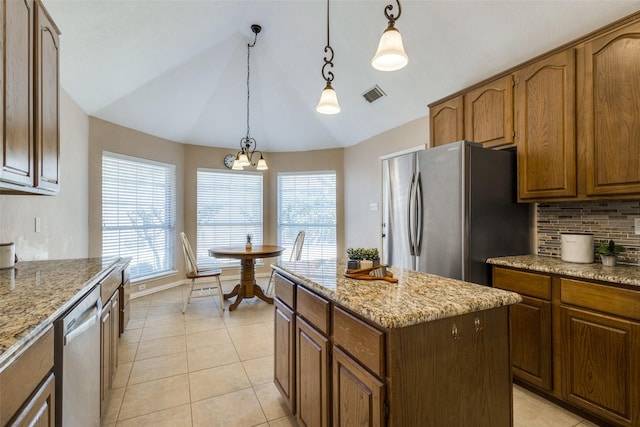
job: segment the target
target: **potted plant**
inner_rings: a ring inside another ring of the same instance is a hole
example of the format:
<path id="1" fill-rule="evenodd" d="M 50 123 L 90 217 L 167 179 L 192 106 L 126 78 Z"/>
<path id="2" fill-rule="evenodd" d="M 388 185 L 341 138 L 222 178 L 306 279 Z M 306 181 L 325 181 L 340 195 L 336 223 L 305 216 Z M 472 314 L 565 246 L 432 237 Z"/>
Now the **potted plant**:
<path id="1" fill-rule="evenodd" d="M 612 239 L 607 243 L 601 243 L 598 248 L 598 252 L 600 256 L 603 266 L 616 266 L 616 259 L 617 255 L 627 250 L 621 245 L 616 245 Z"/>
<path id="2" fill-rule="evenodd" d="M 372 248 L 368 249 L 364 249 L 363 254 L 363 259 L 371 261 L 373 266 L 379 265 L 380 263 L 379 253 L 377 248 Z"/>
<path id="3" fill-rule="evenodd" d="M 364 248 L 347 248 L 346 252 L 349 259 L 347 266 L 347 269 L 351 270 L 352 269 L 360 269 L 360 262 L 363 258 L 363 254 Z"/>

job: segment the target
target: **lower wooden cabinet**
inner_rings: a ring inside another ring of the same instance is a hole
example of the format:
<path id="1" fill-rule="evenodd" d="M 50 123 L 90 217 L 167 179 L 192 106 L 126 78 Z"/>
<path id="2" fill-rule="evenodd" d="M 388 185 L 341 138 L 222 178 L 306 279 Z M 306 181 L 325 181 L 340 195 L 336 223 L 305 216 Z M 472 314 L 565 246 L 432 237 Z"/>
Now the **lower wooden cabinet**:
<path id="1" fill-rule="evenodd" d="M 330 382 L 329 373 L 329 359 L 330 343 L 328 338 L 324 336 L 301 318 L 297 316 L 296 323 L 296 404 L 297 408 L 296 415 L 298 423 L 303 426 L 314 427 L 326 427 L 330 425 L 329 386 Z"/>
<path id="2" fill-rule="evenodd" d="M 53 427 L 55 423 L 55 380 L 53 372 L 44 382 L 24 408 L 10 424 L 11 427 Z"/>
<path id="3" fill-rule="evenodd" d="M 564 376 L 563 394 L 568 401 L 618 425 L 636 426 L 640 424 L 640 323 L 585 310 L 561 306 L 562 328 L 564 345 L 562 361 Z"/>
<path id="4" fill-rule="evenodd" d="M 274 382 L 285 402 L 293 414 L 296 412 L 295 407 L 295 332 L 295 316 L 293 311 L 277 298 L 274 300 L 275 310 L 275 325 L 274 334 L 275 338 L 274 359 Z"/>
<path id="5" fill-rule="evenodd" d="M 385 422 L 385 384 L 366 370 L 337 347 L 333 348 L 333 426 L 346 427 L 358 426 L 367 427 L 383 426 Z"/>
<path id="6" fill-rule="evenodd" d="M 101 385 L 101 414 L 103 416 L 108 406 L 108 401 L 113 384 L 113 379 L 116 373 L 117 367 L 119 328 L 119 294 L 117 290 L 112 297 L 104 304 L 101 319 L 101 361 L 100 365 L 101 373 L 100 377 Z"/>

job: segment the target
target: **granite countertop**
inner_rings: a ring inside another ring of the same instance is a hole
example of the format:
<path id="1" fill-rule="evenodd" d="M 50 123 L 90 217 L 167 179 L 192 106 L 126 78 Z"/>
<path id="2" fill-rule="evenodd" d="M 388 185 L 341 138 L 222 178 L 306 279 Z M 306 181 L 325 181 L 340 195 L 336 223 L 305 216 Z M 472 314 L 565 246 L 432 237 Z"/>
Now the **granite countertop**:
<path id="1" fill-rule="evenodd" d="M 119 258 L 90 258 L 80 259 L 20 262 L 12 268 L 0 269 L 0 372 L 27 345 L 84 295 L 94 287 L 120 260 Z"/>
<path id="2" fill-rule="evenodd" d="M 516 293 L 438 276 L 395 267 L 389 267 L 398 283 L 392 283 L 382 280 L 358 280 L 345 277 L 346 260 L 317 260 L 307 261 L 284 262 L 272 266 L 275 270 L 323 296 L 384 328 L 399 328 L 435 320 L 517 303 L 521 301 L 521 297 Z"/>
<path id="3" fill-rule="evenodd" d="M 582 264 L 562 261 L 560 258 L 554 257 L 535 255 L 525 255 L 521 256 L 513 256 L 493 258 L 489 258 L 487 262 L 494 265 L 503 266 L 574 277 L 608 282 L 632 286 L 638 286 L 640 291 L 640 267 L 632 265 L 623 265 L 619 264 L 613 267 L 606 267 L 599 263 Z"/>

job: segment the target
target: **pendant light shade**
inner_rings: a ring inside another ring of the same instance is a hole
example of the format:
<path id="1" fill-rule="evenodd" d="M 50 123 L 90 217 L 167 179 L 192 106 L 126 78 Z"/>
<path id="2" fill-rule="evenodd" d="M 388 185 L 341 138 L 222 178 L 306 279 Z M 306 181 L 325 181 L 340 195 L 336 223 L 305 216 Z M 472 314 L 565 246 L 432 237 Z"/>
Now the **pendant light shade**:
<path id="1" fill-rule="evenodd" d="M 327 82 L 325 87 L 321 94 L 320 100 L 316 108 L 316 111 L 323 114 L 336 114 L 340 112 L 342 107 L 338 104 L 337 95 L 335 91 L 332 87 L 330 82 Z"/>
<path id="2" fill-rule="evenodd" d="M 393 25 L 390 25 L 381 36 L 377 51 L 372 60 L 372 66 L 376 69 L 383 71 L 392 71 L 399 70 L 408 64 L 408 57 L 404 50 L 401 34 Z"/>
<path id="3" fill-rule="evenodd" d="M 399 70 L 408 64 L 408 57 L 404 50 L 401 34 L 395 26 L 395 22 L 399 17 L 401 13 L 401 6 L 399 0 L 397 0 L 398 10 L 397 17 L 389 12 L 393 9 L 393 5 L 387 5 L 384 12 L 385 16 L 388 20 L 388 25 L 380 39 L 377 50 L 372 60 L 371 64 L 375 69 L 383 71 L 392 71 Z"/>
<path id="4" fill-rule="evenodd" d="M 257 165 L 256 169 L 259 170 L 267 170 L 268 168 L 267 164 L 265 160 L 261 154 L 261 157 L 258 162 Z"/>

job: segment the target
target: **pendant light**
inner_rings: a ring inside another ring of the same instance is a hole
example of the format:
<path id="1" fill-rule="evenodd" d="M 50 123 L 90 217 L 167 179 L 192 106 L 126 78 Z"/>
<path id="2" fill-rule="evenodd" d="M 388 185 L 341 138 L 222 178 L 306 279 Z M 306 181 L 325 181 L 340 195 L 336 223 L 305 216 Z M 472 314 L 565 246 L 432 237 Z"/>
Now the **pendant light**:
<path id="1" fill-rule="evenodd" d="M 332 82 L 334 78 L 334 74 L 331 70 L 327 70 L 327 66 L 333 68 L 334 64 L 333 63 L 334 53 L 333 49 L 330 45 L 330 17 L 329 0 L 327 0 L 327 44 L 324 49 L 325 55 L 324 60 L 324 64 L 322 68 L 322 75 L 326 83 L 324 90 L 322 92 L 319 103 L 316 107 L 316 111 L 323 114 L 336 114 L 340 112 L 341 108 L 338 102 L 336 93 L 332 86 Z"/>
<path id="2" fill-rule="evenodd" d="M 261 151 L 256 150 L 257 144 L 254 138 L 250 137 L 250 63 L 250 49 L 254 47 L 256 43 L 258 34 L 261 30 L 261 26 L 256 24 L 251 25 L 251 29 L 254 34 L 254 42 L 251 44 L 247 44 L 247 108 L 246 112 L 247 122 L 247 127 L 246 136 L 240 140 L 240 150 L 237 154 L 232 166 L 231 170 L 242 170 L 248 166 L 256 166 L 256 170 L 267 170 L 268 167 Z M 254 164 L 253 157 L 255 153 L 260 153 L 260 159 Z"/>
<path id="3" fill-rule="evenodd" d="M 400 1 L 396 0 L 398 7 L 398 12 L 397 16 L 391 13 L 394 6 L 390 4 L 386 6 L 384 12 L 385 16 L 388 20 L 388 25 L 380 39 L 377 51 L 372 59 L 372 66 L 376 69 L 383 71 L 392 71 L 399 70 L 408 64 L 408 57 L 404 51 L 401 34 L 395 27 L 395 22 L 400 16 L 402 11 Z"/>

